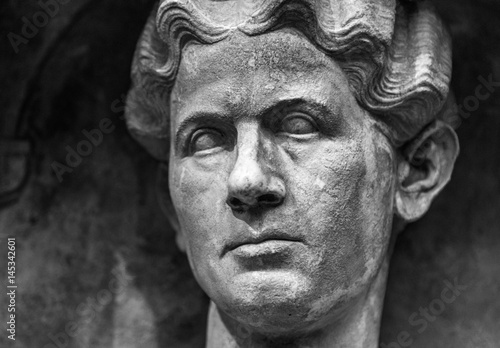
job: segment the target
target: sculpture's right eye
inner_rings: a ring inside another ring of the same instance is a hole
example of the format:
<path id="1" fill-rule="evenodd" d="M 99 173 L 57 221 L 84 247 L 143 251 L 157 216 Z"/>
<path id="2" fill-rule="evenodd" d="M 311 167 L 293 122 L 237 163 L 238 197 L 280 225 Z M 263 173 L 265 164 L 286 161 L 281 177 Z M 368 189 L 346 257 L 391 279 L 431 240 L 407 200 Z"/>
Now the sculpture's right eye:
<path id="1" fill-rule="evenodd" d="M 317 127 L 311 117 L 305 115 L 299 114 L 293 114 L 288 116 L 283 119 L 281 123 L 282 132 L 293 135 L 305 135 L 314 133 L 318 132 Z"/>
<path id="2" fill-rule="evenodd" d="M 196 154 L 202 155 L 211 153 L 223 148 L 226 142 L 226 138 L 223 133 L 217 130 L 209 128 L 205 128 L 203 129 L 197 129 L 191 137 L 189 148 L 189 152 L 192 156 Z"/>

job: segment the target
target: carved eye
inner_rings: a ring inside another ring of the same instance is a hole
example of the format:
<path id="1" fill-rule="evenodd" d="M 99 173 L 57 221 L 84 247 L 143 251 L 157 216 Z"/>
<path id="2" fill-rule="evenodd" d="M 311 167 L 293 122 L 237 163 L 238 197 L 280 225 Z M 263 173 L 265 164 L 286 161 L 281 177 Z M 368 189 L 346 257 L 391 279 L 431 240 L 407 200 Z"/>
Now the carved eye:
<path id="1" fill-rule="evenodd" d="M 206 151 L 224 146 L 225 142 L 225 137 L 222 133 L 218 131 L 213 129 L 206 129 L 200 129 L 195 132 L 191 138 L 190 149 L 190 153 L 193 154 Z"/>
<path id="2" fill-rule="evenodd" d="M 315 133 L 318 131 L 317 127 L 314 121 L 308 116 L 300 114 L 293 114 L 284 118 L 281 123 L 281 132 L 298 135 L 303 135 Z"/>

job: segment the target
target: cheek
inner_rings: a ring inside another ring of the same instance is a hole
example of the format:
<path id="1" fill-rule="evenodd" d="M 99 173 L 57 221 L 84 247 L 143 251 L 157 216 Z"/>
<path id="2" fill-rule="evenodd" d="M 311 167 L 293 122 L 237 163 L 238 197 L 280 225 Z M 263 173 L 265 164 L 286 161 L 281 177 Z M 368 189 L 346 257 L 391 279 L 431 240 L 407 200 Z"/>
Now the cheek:
<path id="1" fill-rule="evenodd" d="M 336 221 L 340 222 L 339 235 L 334 237 L 339 239 L 343 245 L 342 251 L 335 256 L 342 266 L 345 284 L 352 284 L 356 282 L 363 284 L 369 284 L 378 272 L 387 253 L 392 229 L 394 184 L 395 172 L 392 148 L 385 137 L 377 132 L 370 132 L 371 136 L 366 136 L 360 146 L 357 159 L 351 162 L 353 167 L 346 171 L 350 178 L 346 180 L 351 184 L 343 186 L 348 194 L 343 201 L 345 208 L 338 211 Z"/>
<path id="2" fill-rule="evenodd" d="M 323 231 L 322 237 L 324 241 L 318 240 L 329 247 L 325 250 L 324 266 L 334 270 L 331 281 L 346 287 L 356 281 L 364 273 L 366 261 L 365 245 L 367 232 L 363 222 L 367 212 L 361 201 L 366 192 L 366 178 L 368 173 L 363 151 L 359 143 L 353 142 L 348 146 L 344 146 L 342 151 L 330 157 L 330 164 L 326 166 L 323 178 L 325 183 L 324 190 L 316 190 L 316 201 L 320 204 L 315 205 L 315 214 L 322 217 L 324 221 L 318 220 L 316 228 Z"/>
<path id="3" fill-rule="evenodd" d="M 376 272 L 381 263 L 389 241 L 392 221 L 392 183 L 393 175 L 391 148 L 377 145 L 387 143 L 385 139 L 366 137 L 333 148 L 315 149 L 316 154 L 322 153 L 296 174 L 295 187 L 295 198 L 298 208 L 307 212 L 307 223 L 311 231 L 311 239 L 317 251 L 316 263 L 318 268 L 326 271 L 321 275 L 329 286 L 334 284 L 345 289 L 360 279 L 370 280 Z"/>
<path id="4" fill-rule="evenodd" d="M 221 217 L 226 215 L 225 202 L 227 194 L 227 185 L 224 184 L 226 176 L 220 171 L 211 171 L 206 168 L 201 167 L 192 161 L 178 162 L 174 159 L 169 168 L 169 185 L 172 199 L 183 232 L 188 245 L 199 248 L 194 244 L 206 245 L 209 246 L 216 242 L 210 239 L 216 238 L 216 234 L 207 232 L 220 229 Z"/>
<path id="5" fill-rule="evenodd" d="M 220 172 L 205 171 L 190 161 L 182 163 L 170 162 L 169 175 L 169 182 L 172 201 L 174 205 L 184 239 L 188 258 L 194 275 L 201 287 L 208 293 L 213 293 L 212 287 L 220 282 L 217 272 L 221 248 L 224 244 L 225 231 L 230 231 L 231 227 L 228 222 L 228 210 L 225 203 L 227 193 L 227 189 L 224 183 L 225 176 Z"/>
<path id="6" fill-rule="evenodd" d="M 184 214 L 194 213 L 203 215 L 208 214 L 210 209 L 214 207 L 221 200 L 225 200 L 227 193 L 227 185 L 225 184 L 227 180 L 227 159 L 222 156 L 216 156 L 208 161 L 199 161 L 189 158 L 187 160 L 172 158 L 170 159 L 169 174 L 169 186 L 174 204 L 179 207 L 179 213 Z"/>
<path id="7" fill-rule="evenodd" d="M 371 231 L 370 238 L 370 244 L 368 250 L 372 259 L 379 254 L 381 250 L 385 251 L 388 245 L 392 228 L 394 187 L 395 187 L 394 181 L 396 176 L 395 162 L 392 147 L 383 135 L 377 133 L 367 140 L 367 144 L 365 152 L 366 163 L 369 175 L 365 178 L 365 189 L 366 193 L 362 198 L 361 202 L 362 208 L 369 213 L 363 224 Z"/>

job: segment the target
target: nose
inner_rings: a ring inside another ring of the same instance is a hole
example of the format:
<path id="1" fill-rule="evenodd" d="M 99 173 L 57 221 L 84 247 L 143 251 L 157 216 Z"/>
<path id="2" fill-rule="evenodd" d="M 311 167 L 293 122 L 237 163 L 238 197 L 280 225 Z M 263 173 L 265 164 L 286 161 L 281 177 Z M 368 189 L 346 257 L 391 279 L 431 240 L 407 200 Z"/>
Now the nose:
<path id="1" fill-rule="evenodd" d="M 226 202 L 231 209 L 236 212 L 244 212 L 254 208 L 267 208 L 276 207 L 282 204 L 286 195 L 285 185 L 282 179 L 276 175 L 271 163 L 273 157 L 270 149 L 265 149 L 261 141 L 259 132 L 257 126 L 247 125 L 238 130 L 237 158 L 228 180 L 228 196 Z"/>

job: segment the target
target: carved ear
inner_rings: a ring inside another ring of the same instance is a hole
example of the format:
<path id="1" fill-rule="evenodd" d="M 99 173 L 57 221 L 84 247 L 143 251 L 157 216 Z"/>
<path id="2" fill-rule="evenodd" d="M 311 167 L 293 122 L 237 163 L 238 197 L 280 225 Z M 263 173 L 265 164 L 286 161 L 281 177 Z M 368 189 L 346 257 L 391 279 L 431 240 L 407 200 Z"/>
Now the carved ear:
<path id="1" fill-rule="evenodd" d="M 176 234 L 176 242 L 180 250 L 184 252 L 186 251 L 184 235 L 180 226 L 174 206 L 170 196 L 168 178 L 168 163 L 161 163 L 159 166 L 157 176 L 157 196 L 161 209 L 168 219 L 171 226 L 174 230 Z"/>
<path id="2" fill-rule="evenodd" d="M 436 121 L 428 127 L 406 146 L 403 152 L 403 156 L 398 165 L 398 186 L 396 190 L 395 203 L 396 214 L 408 222 L 414 221 L 423 216 L 430 206 L 434 198 L 450 180 L 455 161 L 459 152 L 459 143 L 455 132 L 450 126 L 440 121 Z"/>

